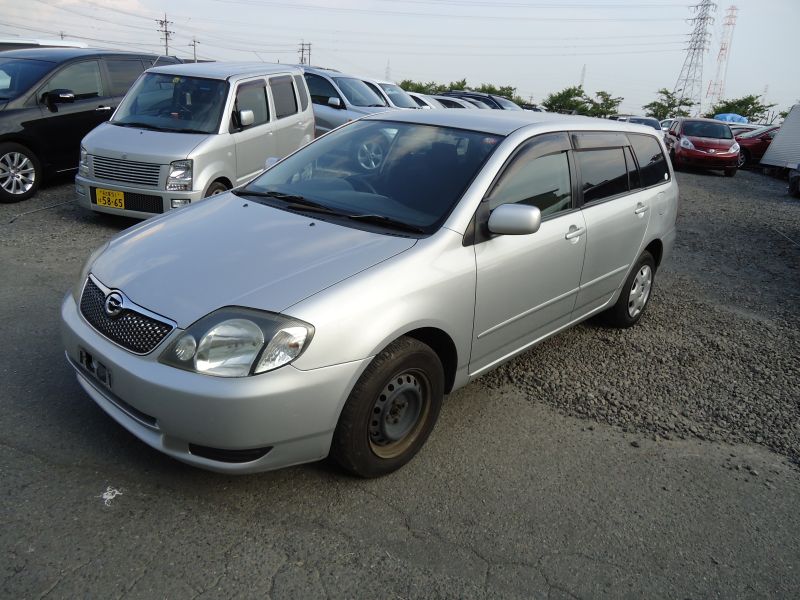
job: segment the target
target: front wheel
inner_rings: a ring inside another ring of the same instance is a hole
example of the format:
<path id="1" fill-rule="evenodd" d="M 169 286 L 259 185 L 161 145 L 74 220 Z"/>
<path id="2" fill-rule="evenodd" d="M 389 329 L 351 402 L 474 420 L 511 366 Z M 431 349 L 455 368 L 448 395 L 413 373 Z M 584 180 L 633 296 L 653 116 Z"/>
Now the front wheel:
<path id="1" fill-rule="evenodd" d="M 210 184 L 204 195 L 204 199 L 205 198 L 213 196 L 226 192 L 229 188 L 224 182 L 216 181 Z"/>
<path id="2" fill-rule="evenodd" d="M 749 153 L 745 150 L 741 150 L 738 157 L 737 163 L 739 168 L 744 168 L 749 161 Z"/>
<path id="3" fill-rule="evenodd" d="M 648 251 L 644 251 L 640 256 L 636 264 L 627 278 L 619 298 L 614 306 L 606 311 L 603 316 L 607 324 L 613 327 L 626 328 L 635 325 L 640 319 L 650 299 L 655 276 L 656 268 L 654 258 Z"/>
<path id="4" fill-rule="evenodd" d="M 42 176 L 42 171 L 40 163 L 34 153 L 24 146 L 14 143 L 2 143 L 0 147 L 0 203 L 13 203 L 25 200 L 33 196 L 36 192 L 41 182 Z"/>
<path id="5" fill-rule="evenodd" d="M 427 345 L 413 338 L 402 337 L 392 343 L 371 362 L 354 387 L 342 411 L 334 433 L 330 455 L 339 465 L 352 474 L 368 478 L 381 476 L 399 469 L 414 457 L 428 438 L 438 418 L 444 395 L 444 371 L 438 355 Z"/>

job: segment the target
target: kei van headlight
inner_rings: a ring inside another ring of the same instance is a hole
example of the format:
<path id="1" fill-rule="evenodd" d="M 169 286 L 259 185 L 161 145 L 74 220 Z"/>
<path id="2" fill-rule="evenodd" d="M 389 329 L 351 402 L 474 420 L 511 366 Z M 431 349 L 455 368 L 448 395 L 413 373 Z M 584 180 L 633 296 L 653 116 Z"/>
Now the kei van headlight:
<path id="1" fill-rule="evenodd" d="M 239 307 L 225 307 L 202 318 L 188 328 L 170 344 L 160 356 L 159 361 L 174 367 L 203 374 L 224 377 L 243 377 L 271 371 L 289 363 L 301 355 L 313 336 L 314 328 L 311 324 L 277 314 Z"/>
<path id="2" fill-rule="evenodd" d="M 81 145 L 80 148 L 79 174 L 83 176 L 88 176 L 89 174 L 88 153 L 85 147 Z"/>
<path id="3" fill-rule="evenodd" d="M 169 173 L 166 185 L 166 190 L 171 191 L 191 191 L 193 182 L 193 160 L 190 159 L 186 160 L 180 160 L 170 163 Z"/>

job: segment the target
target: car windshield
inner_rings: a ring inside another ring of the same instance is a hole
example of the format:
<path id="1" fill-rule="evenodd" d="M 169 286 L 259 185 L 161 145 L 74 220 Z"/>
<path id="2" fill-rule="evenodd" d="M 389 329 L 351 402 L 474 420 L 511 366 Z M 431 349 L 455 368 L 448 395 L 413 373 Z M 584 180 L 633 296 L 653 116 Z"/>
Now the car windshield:
<path id="1" fill-rule="evenodd" d="M 413 99 L 400 87 L 394 84 L 384 84 L 379 84 L 394 105 L 401 108 L 419 108 Z"/>
<path id="2" fill-rule="evenodd" d="M 381 98 L 361 80 L 347 77 L 335 77 L 334 80 L 350 105 L 362 107 L 379 107 L 386 106 L 385 101 Z"/>
<path id="3" fill-rule="evenodd" d="M 654 118 L 638 117 L 631 117 L 628 122 L 649 126 L 657 130 L 661 131 L 661 126 L 658 120 Z"/>
<path id="4" fill-rule="evenodd" d="M 502 97 L 494 96 L 493 98 L 503 109 L 508 110 L 524 110 L 515 103 L 507 99 Z"/>
<path id="5" fill-rule="evenodd" d="M 760 136 L 772 130 L 774 128 L 771 126 L 767 126 L 750 131 L 740 134 L 739 137 L 744 139 L 755 138 Z"/>
<path id="6" fill-rule="evenodd" d="M 0 100 L 8 100 L 16 98 L 27 91 L 48 72 L 53 69 L 55 65 L 49 62 L 27 59 L 0 59 Z"/>
<path id="7" fill-rule="evenodd" d="M 733 136 L 729 126 L 724 123 L 718 123 L 703 121 L 686 121 L 683 126 L 683 134 L 687 136 L 717 139 L 732 139 Z"/>
<path id="8" fill-rule="evenodd" d="M 406 232 L 433 233 L 444 221 L 502 138 L 484 133 L 436 126 L 374 120 L 353 123 L 319 139 L 277 164 L 237 193 L 285 209 L 320 213 L 345 224 L 361 222 Z"/>
<path id="9" fill-rule="evenodd" d="M 218 131 L 228 92 L 228 83 L 225 81 L 173 75 L 161 73 L 145 73 L 134 85 L 124 98 L 111 122 L 116 125 L 186 133 L 214 133 Z"/>

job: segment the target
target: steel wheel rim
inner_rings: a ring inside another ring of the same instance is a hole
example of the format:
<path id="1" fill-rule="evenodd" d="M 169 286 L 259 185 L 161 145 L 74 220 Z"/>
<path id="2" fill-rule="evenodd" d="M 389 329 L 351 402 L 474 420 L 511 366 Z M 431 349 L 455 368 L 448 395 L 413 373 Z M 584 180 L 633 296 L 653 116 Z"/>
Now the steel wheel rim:
<path id="1" fill-rule="evenodd" d="M 10 152 L 0 157 L 0 187 L 7 192 L 14 195 L 19 195 L 27 193 L 33 187 L 36 175 L 34 166 L 31 160 L 24 154 L 17 152 Z"/>
<path id="2" fill-rule="evenodd" d="M 360 166 L 366 170 L 373 170 L 379 167 L 383 160 L 384 156 L 384 151 L 382 145 L 376 142 L 369 141 L 363 143 L 359 148 L 357 154 L 357 159 Z"/>
<path id="3" fill-rule="evenodd" d="M 369 445 L 373 453 L 380 458 L 389 459 L 399 456 L 409 449 L 422 431 L 430 409 L 430 384 L 425 374 L 418 370 L 407 370 L 392 377 L 377 396 L 370 410 L 368 432 Z"/>
<path id="4" fill-rule="evenodd" d="M 648 301 L 652 286 L 652 268 L 648 265 L 643 265 L 637 273 L 629 292 L 628 301 L 628 313 L 631 318 L 636 318 L 641 313 Z"/>

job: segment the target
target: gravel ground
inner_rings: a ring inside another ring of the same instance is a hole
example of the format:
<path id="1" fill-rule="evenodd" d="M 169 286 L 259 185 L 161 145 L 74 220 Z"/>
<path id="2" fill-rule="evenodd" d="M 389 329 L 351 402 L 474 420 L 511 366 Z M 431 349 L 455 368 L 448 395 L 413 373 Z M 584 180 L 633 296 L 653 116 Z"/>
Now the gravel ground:
<path id="1" fill-rule="evenodd" d="M 639 432 L 655 439 L 694 438 L 734 443 L 751 442 L 764 445 L 800 464 L 800 321 L 796 311 L 800 294 L 800 204 L 785 194 L 785 183 L 744 170 L 732 181 L 708 172 L 680 173 L 681 197 L 679 235 L 673 256 L 657 275 L 653 299 L 640 324 L 629 330 L 609 330 L 592 321 L 576 328 L 572 335 L 558 335 L 482 379 L 491 390 L 513 385 L 532 402 L 545 402 L 565 414 L 621 427 L 625 432 Z"/>

